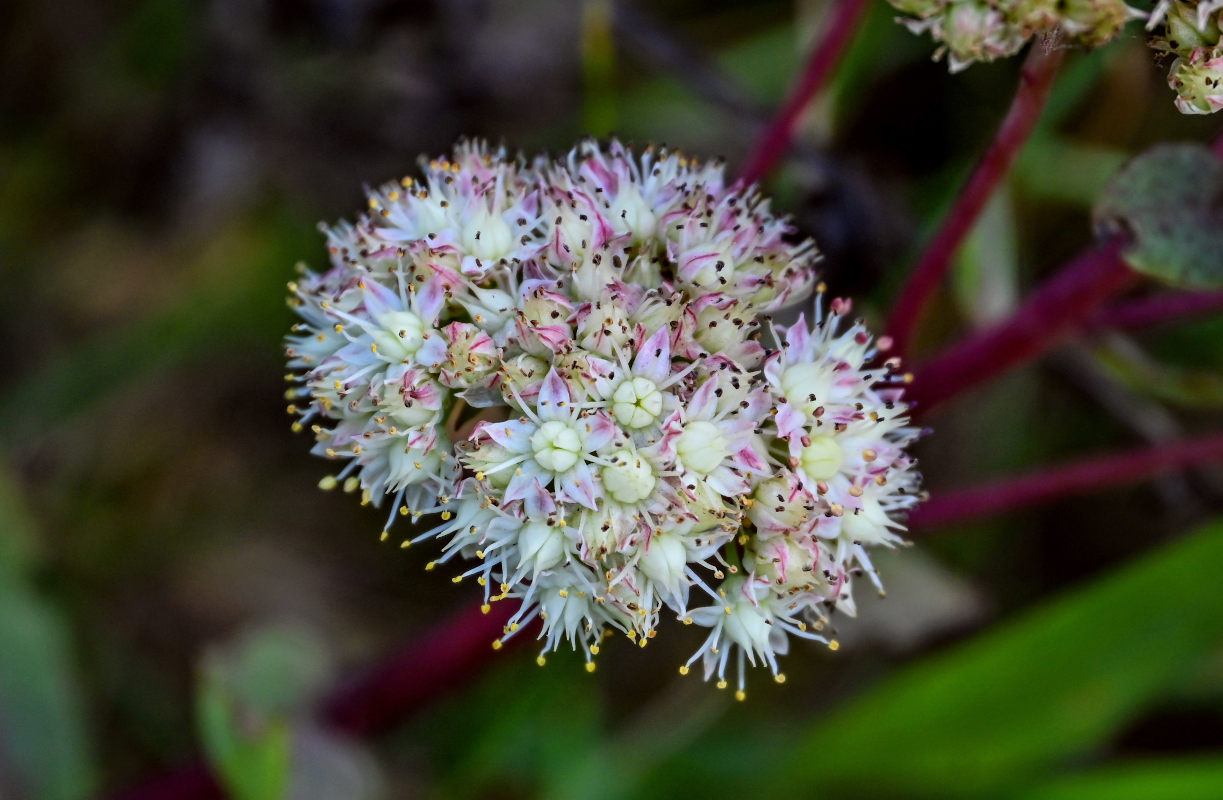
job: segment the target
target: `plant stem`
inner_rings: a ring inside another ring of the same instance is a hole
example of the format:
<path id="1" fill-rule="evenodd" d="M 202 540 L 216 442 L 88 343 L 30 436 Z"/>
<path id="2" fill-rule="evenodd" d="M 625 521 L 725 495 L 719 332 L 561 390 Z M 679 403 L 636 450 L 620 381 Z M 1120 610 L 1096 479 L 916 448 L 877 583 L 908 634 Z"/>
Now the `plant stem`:
<path id="1" fill-rule="evenodd" d="M 1094 327 L 1103 327 L 1121 330 L 1136 330 L 1204 315 L 1223 310 L 1223 291 L 1217 292 L 1169 292 L 1100 309 L 1092 318 L 1091 322 Z"/>
<path id="2" fill-rule="evenodd" d="M 1164 472 L 1193 465 L 1223 460 L 1223 435 L 1217 434 L 1207 438 L 1164 443 L 1125 452 L 1103 455 L 1079 462 L 1044 468 L 1035 474 L 935 495 L 914 511 L 909 520 L 910 530 L 930 529 L 1048 502 L 1065 497 L 1111 487 L 1133 484 Z"/>
<path id="3" fill-rule="evenodd" d="M 776 116 L 758 141 L 741 173 L 741 179 L 748 184 L 762 180 L 779 161 L 793 140 L 803 113 L 826 84 L 849 45 L 870 4 L 870 0 L 837 0 L 837 6 L 831 13 L 832 17 L 823 36 L 814 48 L 798 83 Z"/>
<path id="4" fill-rule="evenodd" d="M 1063 57 L 1063 50 L 1045 47 L 1039 41 L 1032 46 L 1021 70 L 1019 84 L 1010 108 L 995 137 L 966 183 L 945 220 L 928 245 L 898 297 L 887 326 L 898 353 L 907 353 L 914 332 L 928 303 L 948 272 L 954 256 L 998 186 L 1008 173 L 1023 144 L 1028 140 L 1045 106 Z"/>
<path id="5" fill-rule="evenodd" d="M 321 716 L 328 725 L 338 730 L 362 736 L 372 736 L 386 731 L 430 701 L 450 691 L 464 686 L 494 663 L 491 643 L 502 635 L 504 626 L 518 609 L 518 601 L 504 601 L 493 604 L 488 614 L 483 614 L 478 606 L 469 607 L 452 616 L 373 669 L 338 687 L 323 702 Z M 530 631 L 520 631 L 507 645 L 531 640 Z"/>
<path id="6" fill-rule="evenodd" d="M 1033 292 L 1011 317 L 956 345 L 917 369 L 912 384 L 906 392 L 908 399 L 917 404 L 919 414 L 929 411 L 931 407 L 1046 351 L 1077 330 L 1099 305 L 1133 283 L 1138 278 L 1120 256 L 1122 242 L 1112 241 L 1088 251 L 1064 267 L 1053 277 Z"/>

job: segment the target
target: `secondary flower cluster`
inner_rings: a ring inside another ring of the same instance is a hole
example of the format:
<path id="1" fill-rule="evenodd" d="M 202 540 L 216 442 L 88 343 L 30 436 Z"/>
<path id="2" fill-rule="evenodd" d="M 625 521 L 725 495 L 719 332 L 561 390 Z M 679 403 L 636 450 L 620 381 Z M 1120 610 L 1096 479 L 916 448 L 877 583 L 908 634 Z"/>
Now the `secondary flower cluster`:
<path id="1" fill-rule="evenodd" d="M 682 672 L 696 661 L 725 688 L 728 663 L 738 667 L 741 698 L 745 662 L 766 664 L 781 681 L 776 659 L 793 635 L 837 645 L 820 634 L 833 607 L 852 613 L 851 578 L 863 570 L 880 585 L 867 553 L 870 546 L 897 544 L 905 513 L 919 499 L 919 478 L 905 449 L 918 433 L 908 424 L 897 360 L 886 360 L 844 300 L 816 303 L 792 325 L 774 324 L 767 315 L 810 296 L 814 283 L 815 244 L 790 242 L 790 228 L 751 187 L 728 186 L 721 167 L 652 148 L 637 157 L 615 141 L 605 148 L 588 140 L 559 161 L 514 159 L 479 144 L 459 144 L 452 157 L 427 163 L 422 180 L 404 179 L 371 192 L 367 215 L 327 230 L 332 266 L 289 285 L 301 321 L 289 338 L 291 412 L 316 435 L 315 453 L 344 464 L 320 485 L 361 491 L 366 503 L 391 505 L 384 539 L 397 517 L 434 519 L 433 527 L 402 543 L 441 539 L 439 563 L 462 560 L 458 581 L 473 577 L 483 588 L 485 607 L 513 597 L 521 604 L 494 647 L 538 617 L 545 653 L 567 642 L 585 652 L 589 670 L 605 636 L 617 630 L 644 647 L 665 614 L 709 632 Z"/>
<path id="2" fill-rule="evenodd" d="M 1181 0 L 1161 0 L 1151 15 L 1149 29 L 1161 28 L 1150 42 L 1153 49 L 1176 56 L 1169 69 L 1168 83 L 1177 93 L 1176 107 L 1184 114 L 1210 114 L 1223 109 L 1223 16 L 1223 0 L 1204 0 L 1192 3 Z"/>
<path id="3" fill-rule="evenodd" d="M 986 62 L 1014 55 L 1033 37 L 1057 32 L 1060 42 L 1097 48 L 1114 40 L 1128 21 L 1146 16 L 1120 0 L 888 0 L 895 8 L 911 16 L 901 21 L 916 34 L 927 33 L 940 45 L 936 58 L 946 54 L 952 72 L 960 71 L 975 62 Z"/>

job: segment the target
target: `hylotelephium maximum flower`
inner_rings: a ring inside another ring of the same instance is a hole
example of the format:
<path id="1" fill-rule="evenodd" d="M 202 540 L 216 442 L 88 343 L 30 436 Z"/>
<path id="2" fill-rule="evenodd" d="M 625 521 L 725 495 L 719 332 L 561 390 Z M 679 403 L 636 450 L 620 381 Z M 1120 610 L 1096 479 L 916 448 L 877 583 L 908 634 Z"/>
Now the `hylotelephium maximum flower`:
<path id="1" fill-rule="evenodd" d="M 584 652 L 590 670 L 603 640 L 617 630 L 644 647 L 665 615 L 709 630 L 682 672 L 696 661 L 724 688 L 728 664 L 737 669 L 738 697 L 743 697 L 745 664 L 765 664 L 780 682 L 777 659 L 793 636 L 837 645 L 824 635 L 832 609 L 854 613 L 851 580 L 863 571 L 880 587 L 867 550 L 899 543 L 905 515 L 919 499 L 920 479 L 906 450 L 919 433 L 908 422 L 899 363 L 854 320 L 848 300 L 826 301 L 815 279 L 816 245 L 791 241 L 791 228 L 752 187 L 727 184 L 722 167 L 651 147 L 637 157 L 619 143 L 582 142 L 561 161 L 517 159 L 479 143 L 460 143 L 451 158 L 425 163 L 422 179 L 405 178 L 371 192 L 366 215 L 326 230 L 332 265 L 290 284 L 290 303 L 302 317 L 287 340 L 294 428 L 314 431 L 316 453 L 344 465 L 319 485 L 361 492 L 364 503 L 389 506 L 384 540 L 398 517 L 431 522 L 401 546 L 436 537 L 443 548 L 435 563 L 462 562 L 456 582 L 472 577 L 483 587 L 484 607 L 513 597 L 520 604 L 495 647 L 538 618 L 545 653 L 566 642 Z M 805 301 L 816 289 L 816 301 L 789 326 L 772 321 L 771 313 Z"/>

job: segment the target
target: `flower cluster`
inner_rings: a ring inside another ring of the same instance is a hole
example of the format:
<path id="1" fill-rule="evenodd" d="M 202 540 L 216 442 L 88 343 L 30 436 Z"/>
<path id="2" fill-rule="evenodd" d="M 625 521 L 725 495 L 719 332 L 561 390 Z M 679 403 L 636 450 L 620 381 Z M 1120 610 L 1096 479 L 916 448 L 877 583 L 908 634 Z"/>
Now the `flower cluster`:
<path id="1" fill-rule="evenodd" d="M 975 62 L 986 62 L 1014 55 L 1033 37 L 1057 33 L 1060 42 L 1097 48 L 1113 40 L 1129 20 L 1146 16 L 1120 0 L 888 0 L 892 5 L 909 16 L 901 20 L 914 33 L 928 33 L 940 46 L 934 57 L 939 58 L 946 53 L 951 71 L 956 72 Z"/>
<path id="2" fill-rule="evenodd" d="M 300 321 L 288 341 L 291 411 L 316 437 L 315 453 L 344 464 L 320 485 L 361 491 L 365 503 L 391 505 L 384 539 L 397 517 L 433 519 L 432 526 L 401 544 L 437 537 L 443 548 L 434 564 L 462 560 L 455 582 L 471 577 L 483 587 L 485 608 L 512 597 L 521 604 L 494 647 L 538 618 L 545 653 L 566 642 L 593 658 L 615 630 L 645 647 L 665 613 L 709 631 L 693 658 L 725 688 L 728 663 L 738 668 L 741 697 L 745 662 L 766 664 L 780 681 L 776 658 L 795 636 L 837 645 L 822 634 L 833 607 L 852 613 L 851 578 L 863 571 L 879 586 L 867 550 L 899 543 L 904 515 L 919 499 L 919 478 L 905 449 L 919 433 L 907 424 L 902 375 L 842 300 L 818 301 L 792 325 L 775 324 L 768 315 L 811 296 L 817 252 L 811 241 L 797 243 L 754 188 L 727 184 L 721 167 L 653 148 L 636 157 L 616 141 L 605 147 L 587 140 L 560 161 L 514 159 L 480 144 L 459 144 L 451 158 L 424 164 L 423 180 L 405 179 L 370 192 L 367 215 L 327 230 L 332 266 L 289 285 Z"/>
<path id="3" fill-rule="evenodd" d="M 1153 37 L 1150 44 L 1155 50 L 1175 55 L 1169 71 L 1168 83 L 1177 94 L 1176 106 L 1183 114 L 1211 114 L 1223 108 L 1223 0 L 1203 0 L 1193 3 L 1182 0 L 1162 0 L 1152 13 L 1148 28 L 1160 30 Z"/>

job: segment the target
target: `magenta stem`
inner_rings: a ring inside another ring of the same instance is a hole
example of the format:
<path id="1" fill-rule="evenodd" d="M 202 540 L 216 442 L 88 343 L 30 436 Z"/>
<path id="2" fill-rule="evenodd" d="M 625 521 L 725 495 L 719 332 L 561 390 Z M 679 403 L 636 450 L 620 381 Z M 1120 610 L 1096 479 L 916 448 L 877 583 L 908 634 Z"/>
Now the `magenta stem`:
<path id="1" fill-rule="evenodd" d="M 907 399 L 917 404 L 919 412 L 925 412 L 939 403 L 1043 353 L 1079 329 L 1100 304 L 1132 284 L 1138 278 L 1120 257 L 1121 243 L 1111 242 L 1088 251 L 1060 270 L 1056 275 L 1034 291 L 1010 318 L 956 345 L 917 369 L 912 384 L 907 391 Z"/>
<path id="2" fill-rule="evenodd" d="M 1034 474 L 975 487 L 935 494 L 911 514 L 909 524 L 911 530 L 931 529 L 1049 502 L 1057 499 L 1107 488 L 1133 484 L 1167 471 L 1203 463 L 1223 460 L 1223 434 L 1203 439 L 1166 443 L 1125 452 L 1103 455 L 1079 462 L 1044 468 Z"/>
<path id="3" fill-rule="evenodd" d="M 1165 293 L 1123 303 L 1099 310 L 1091 319 L 1093 327 L 1103 327 L 1126 331 L 1137 330 L 1209 314 L 1223 310 L 1223 291 L 1215 292 L 1187 292 Z"/>
<path id="4" fill-rule="evenodd" d="M 502 635 L 504 627 L 519 607 L 518 601 L 504 601 L 493 604 L 487 615 L 474 605 L 449 618 L 375 668 L 339 687 L 324 700 L 321 713 L 324 721 L 335 729 L 361 736 L 371 736 L 387 731 L 422 706 L 446 693 L 466 685 L 493 664 L 491 644 Z M 507 645 L 531 640 L 534 636 L 528 631 L 520 631 Z"/>
<path id="5" fill-rule="evenodd" d="M 1010 108 L 995 137 L 960 193 L 953 207 L 914 268 L 908 281 L 899 294 L 887 326 L 897 353 L 907 353 L 914 332 L 929 302 L 948 272 L 954 256 L 999 185 L 1008 173 L 1024 143 L 1028 140 L 1045 106 L 1063 57 L 1063 50 L 1043 47 L 1039 42 L 1033 45 L 1021 69 L 1019 84 Z"/>
<path id="6" fill-rule="evenodd" d="M 760 181 L 773 169 L 785 153 L 793 140 L 803 113 L 827 83 L 837 65 L 845 53 L 870 4 L 870 0 L 837 0 L 837 6 L 832 12 L 832 18 L 821 39 L 814 48 L 799 81 L 781 109 L 758 141 L 741 173 L 741 179 L 748 184 Z"/>

